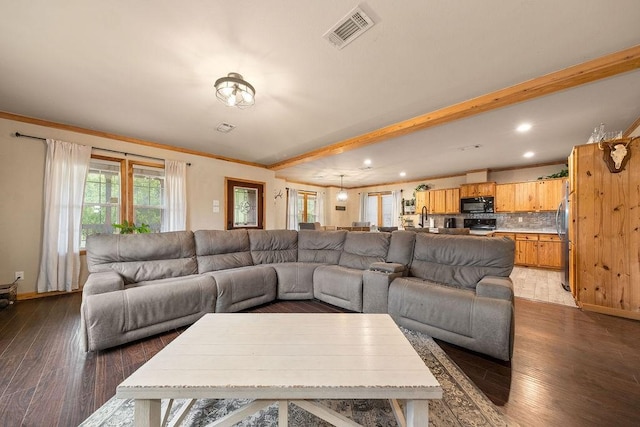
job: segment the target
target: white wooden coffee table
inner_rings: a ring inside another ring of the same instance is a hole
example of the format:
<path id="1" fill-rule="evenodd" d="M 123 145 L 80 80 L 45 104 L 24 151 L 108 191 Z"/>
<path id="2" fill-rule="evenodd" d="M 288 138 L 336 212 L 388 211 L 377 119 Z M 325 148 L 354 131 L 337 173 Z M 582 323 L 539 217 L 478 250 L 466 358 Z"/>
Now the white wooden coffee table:
<path id="1" fill-rule="evenodd" d="M 158 426 L 165 422 L 166 415 L 161 414 L 160 399 L 194 399 L 179 410 L 179 418 L 184 418 L 196 398 L 251 398 L 256 400 L 213 424 L 217 426 L 230 426 L 278 401 L 279 426 L 287 426 L 288 401 L 337 426 L 355 426 L 359 424 L 309 399 L 389 399 L 400 426 L 428 426 L 428 399 L 442 398 L 442 388 L 388 314 L 255 314 L 249 313 L 227 314 L 206 314 L 117 387 L 116 398 L 135 399 L 135 426 Z M 405 401 L 403 413 L 397 399 Z"/>

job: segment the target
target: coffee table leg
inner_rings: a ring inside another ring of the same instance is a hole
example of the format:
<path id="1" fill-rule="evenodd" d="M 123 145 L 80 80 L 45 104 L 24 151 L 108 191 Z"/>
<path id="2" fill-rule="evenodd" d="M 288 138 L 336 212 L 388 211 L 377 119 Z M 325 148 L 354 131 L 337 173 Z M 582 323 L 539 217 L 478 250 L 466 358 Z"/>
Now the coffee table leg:
<path id="1" fill-rule="evenodd" d="M 288 425 L 288 401 L 286 400 L 282 400 L 278 401 L 278 426 L 281 427 L 287 427 Z"/>
<path id="2" fill-rule="evenodd" d="M 428 426 L 428 400 L 406 400 L 406 427 L 423 427 Z"/>
<path id="3" fill-rule="evenodd" d="M 156 427 L 161 425 L 161 400 L 157 399 L 135 399 L 135 405 L 134 418 L 136 427 Z"/>

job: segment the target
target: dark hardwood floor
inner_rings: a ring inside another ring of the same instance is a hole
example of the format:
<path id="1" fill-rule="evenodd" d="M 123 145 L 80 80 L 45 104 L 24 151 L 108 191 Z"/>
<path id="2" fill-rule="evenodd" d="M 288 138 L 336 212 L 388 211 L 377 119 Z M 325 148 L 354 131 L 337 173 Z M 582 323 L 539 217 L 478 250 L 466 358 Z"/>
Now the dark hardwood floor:
<path id="1" fill-rule="evenodd" d="M 507 414 L 523 426 L 639 426 L 640 420 L 640 322 L 591 313 L 556 305 L 516 299 L 516 339 L 513 362 L 505 363 L 441 342 L 443 349 L 487 396 Z M 177 330 L 113 349 L 85 354 L 79 348 L 79 321 L 80 293 L 19 302 L 14 306 L 0 311 L 0 426 L 76 426 L 111 397 L 119 383 L 181 332 Z M 315 301 L 279 302 L 251 310 L 257 312 L 337 312 L 343 310 Z"/>

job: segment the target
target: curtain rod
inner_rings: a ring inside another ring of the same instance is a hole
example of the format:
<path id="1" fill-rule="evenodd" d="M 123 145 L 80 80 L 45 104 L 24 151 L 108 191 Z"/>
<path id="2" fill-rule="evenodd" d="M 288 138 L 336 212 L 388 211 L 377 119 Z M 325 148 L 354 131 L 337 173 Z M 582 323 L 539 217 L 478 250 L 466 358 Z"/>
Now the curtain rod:
<path id="1" fill-rule="evenodd" d="M 136 156 L 155 160 L 164 161 L 165 159 L 150 156 L 131 153 L 115 150 L 96 147 L 92 147 L 98 150 L 121 154 L 125 156 L 132 155 Z M 43 141 L 46 141 L 46 138 L 28 135 L 19 133 L 20 132 L 15 132 L 14 135 L 16 137 L 21 137 L 35 139 Z M 191 166 L 191 163 L 187 162 L 187 166 Z"/>

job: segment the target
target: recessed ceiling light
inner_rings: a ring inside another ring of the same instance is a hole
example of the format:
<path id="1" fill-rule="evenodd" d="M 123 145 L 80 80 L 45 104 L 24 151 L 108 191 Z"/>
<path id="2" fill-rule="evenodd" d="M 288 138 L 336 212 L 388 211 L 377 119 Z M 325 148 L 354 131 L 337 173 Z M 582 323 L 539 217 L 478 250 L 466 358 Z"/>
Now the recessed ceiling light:
<path id="1" fill-rule="evenodd" d="M 532 127 L 533 126 L 529 123 L 522 123 L 515 129 L 519 132 L 523 133 L 529 131 Z"/>
<path id="2" fill-rule="evenodd" d="M 534 157 L 535 153 L 530 151 L 525 153 L 524 152 L 523 157 L 528 158 Z"/>
<path id="3" fill-rule="evenodd" d="M 371 165 L 372 161 L 369 159 L 365 159 L 364 162 L 364 164 L 368 166 Z"/>
<path id="4" fill-rule="evenodd" d="M 404 177 L 406 176 L 406 172 L 403 171 L 399 173 L 400 177 Z"/>

